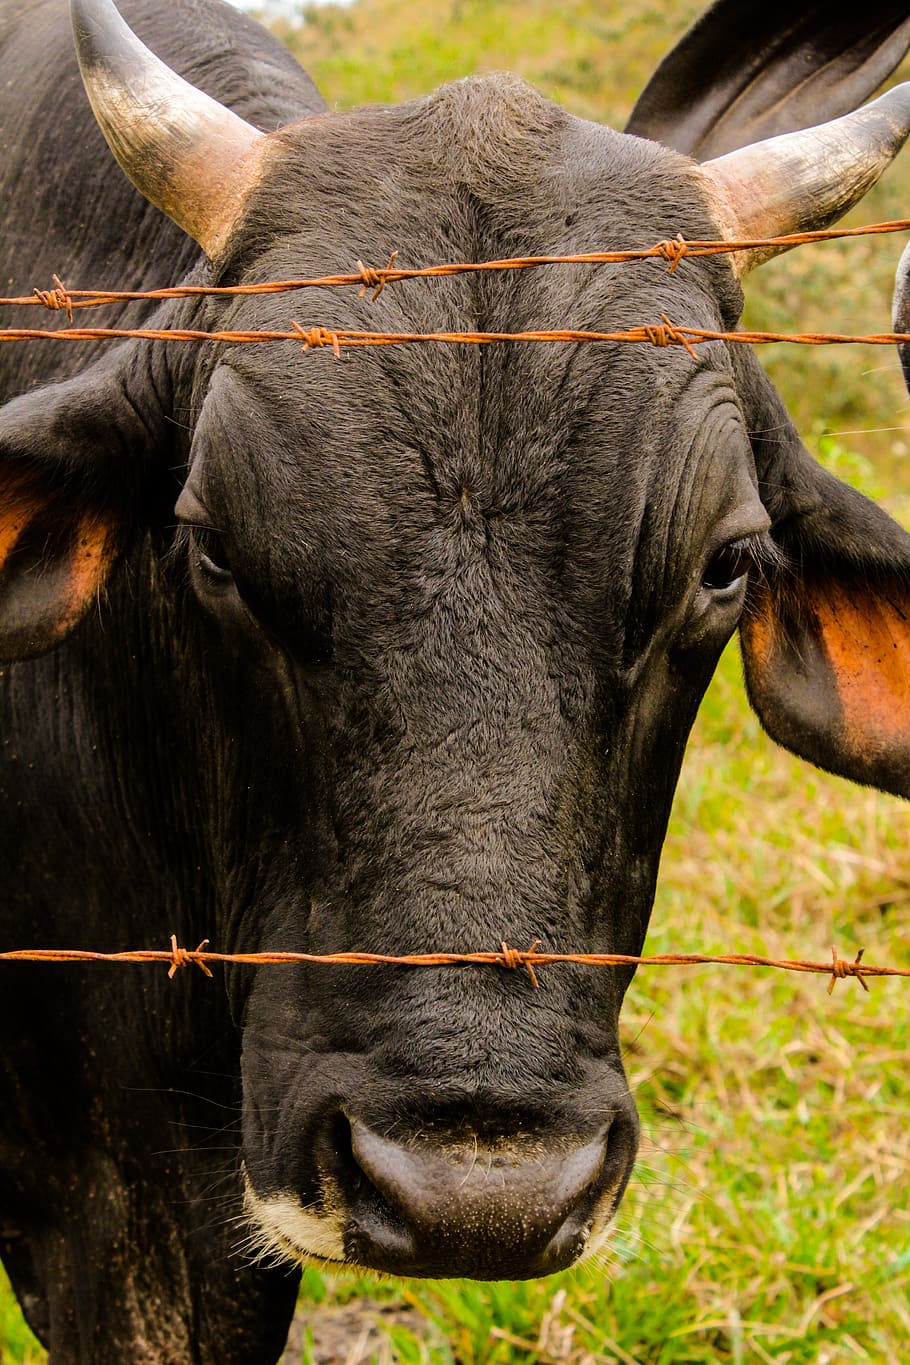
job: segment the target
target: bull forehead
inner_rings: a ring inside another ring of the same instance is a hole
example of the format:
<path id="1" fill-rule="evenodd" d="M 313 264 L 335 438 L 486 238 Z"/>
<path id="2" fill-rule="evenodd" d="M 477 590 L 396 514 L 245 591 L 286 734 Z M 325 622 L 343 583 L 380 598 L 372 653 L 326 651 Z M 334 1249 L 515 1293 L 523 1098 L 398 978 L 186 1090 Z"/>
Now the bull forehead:
<path id="1" fill-rule="evenodd" d="M 690 237 L 716 234 L 693 163 L 666 148 L 573 117 L 513 77 L 472 78 L 443 88 L 433 96 L 398 107 L 319 115 L 272 136 L 262 176 L 220 268 L 224 278 L 248 281 L 281 278 L 289 272 L 314 275 L 353 269 L 357 260 L 383 266 L 393 250 L 403 267 L 528 255 L 560 255 L 641 246 L 680 232 Z M 737 317 L 742 299 L 726 258 L 688 263 L 671 278 L 663 261 L 606 269 L 555 267 L 517 274 L 504 272 L 398 284 L 374 301 L 349 290 L 293 296 L 295 311 L 306 322 L 379 328 L 395 324 L 477 331 L 496 326 L 632 325 L 643 320 L 658 321 L 660 308 L 684 309 L 706 321 Z M 287 299 L 237 302 L 231 321 L 287 318 Z M 409 362 L 395 357 L 394 368 L 406 377 Z M 544 379 L 546 362 L 535 356 L 533 368 Z"/>
<path id="2" fill-rule="evenodd" d="M 581 353 L 574 347 L 504 347 L 491 352 L 352 352 L 337 363 L 328 353 L 291 356 L 291 365 L 257 373 L 244 356 L 241 373 L 224 367 L 213 377 L 197 429 L 191 479 L 222 533 L 242 579 L 282 598 L 289 611 L 331 590 L 337 621 L 345 617 L 361 639 L 394 608 L 397 637 L 430 622 L 457 641 L 465 632 L 490 636 L 489 603 L 509 613 L 513 628 L 553 641 L 553 610 L 564 630 L 596 635 L 615 657 L 632 612 L 652 611 L 655 592 L 671 611 L 716 524 L 751 492 L 749 448 L 728 375 L 694 364 L 686 354 L 634 356 L 630 348 Z"/>
<path id="3" fill-rule="evenodd" d="M 191 478 L 251 580 L 291 595 L 331 578 L 340 600 L 372 611 L 376 593 L 411 584 L 414 612 L 423 613 L 429 583 L 440 576 L 455 620 L 469 562 L 486 566 L 470 591 L 506 593 L 507 565 L 526 605 L 542 585 L 565 593 L 568 580 L 598 630 L 619 643 L 632 598 L 645 518 L 650 558 L 660 561 L 683 545 L 698 553 L 702 538 L 748 483 L 748 445 L 738 423 L 728 358 L 721 345 L 703 349 L 696 362 L 680 348 L 662 352 L 640 346 L 507 343 L 489 347 L 434 345 L 301 354 L 298 348 L 237 348 L 210 377 L 197 429 Z M 360 259 L 382 263 L 394 249 L 403 265 L 644 245 L 677 230 L 704 235 L 711 229 L 697 203 L 689 163 L 660 147 L 572 118 L 518 81 L 495 77 L 462 82 L 412 106 L 317 117 L 282 133 L 221 277 L 257 280 L 338 272 Z M 574 266 L 401 282 L 372 300 L 349 288 L 240 299 L 224 306 L 219 325 L 240 329 L 304 327 L 404 331 L 502 331 L 566 327 L 617 330 L 671 316 L 704 327 L 731 321 L 740 299 L 725 261 L 689 262 L 671 277 L 663 261 L 596 267 Z"/>
<path id="4" fill-rule="evenodd" d="M 598 248 L 644 245 L 639 233 L 653 228 L 693 236 L 714 229 L 698 172 L 690 160 L 662 146 L 570 115 L 514 76 L 473 77 L 443 87 L 430 96 L 397 106 L 318 114 L 272 136 L 261 177 L 227 255 L 259 249 L 276 233 L 283 243 L 302 229 L 331 252 L 350 230 L 395 229 L 399 251 L 425 243 L 431 251 L 451 245 L 479 246 L 486 235 L 544 240 L 554 235 L 595 240 Z M 604 242 L 600 237 L 606 228 L 615 240 Z"/>
<path id="5" fill-rule="evenodd" d="M 405 106 L 317 116 L 274 136 L 265 173 L 221 267 L 222 280 L 253 281 L 354 270 L 356 260 L 382 266 L 394 250 L 402 267 L 530 254 L 563 254 L 646 245 L 675 232 L 703 236 L 713 231 L 691 163 L 665 148 L 574 118 L 513 77 L 467 79 Z M 641 387 L 682 387 L 692 366 L 630 350 L 586 355 L 564 346 L 518 345 L 482 350 L 465 347 L 393 349 L 347 357 L 336 373 L 313 355 L 302 366 L 296 353 L 239 356 L 232 361 L 277 402 L 331 398 L 333 413 L 350 409 L 360 428 L 372 410 L 379 438 L 385 421 L 398 435 L 409 428 L 459 447 L 508 448 L 509 423 L 496 423 L 496 414 L 511 414 L 519 392 L 527 429 L 540 433 L 584 411 L 600 397 L 598 420 L 636 405 Z M 220 320 L 230 327 L 287 327 L 291 316 L 301 324 L 372 330 L 467 331 L 586 327 L 613 330 L 659 320 L 663 311 L 698 326 L 733 320 L 742 302 L 726 259 L 687 262 L 672 277 L 663 261 L 604 267 L 564 266 L 398 283 L 374 300 L 349 288 L 235 301 Z M 537 474 L 525 462 L 511 474 Z"/>

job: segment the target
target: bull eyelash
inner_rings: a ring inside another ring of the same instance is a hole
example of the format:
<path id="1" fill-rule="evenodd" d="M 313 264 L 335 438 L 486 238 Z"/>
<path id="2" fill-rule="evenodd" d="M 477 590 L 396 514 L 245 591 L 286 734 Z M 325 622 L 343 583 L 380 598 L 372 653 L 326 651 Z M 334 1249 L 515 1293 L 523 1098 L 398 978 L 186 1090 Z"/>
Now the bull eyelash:
<path id="1" fill-rule="evenodd" d="M 741 550 L 747 554 L 759 577 L 764 580 L 774 573 L 786 570 L 788 563 L 788 558 L 784 550 L 773 538 L 769 532 L 763 532 L 734 541 L 730 548 Z"/>
<path id="2" fill-rule="evenodd" d="M 164 554 L 163 558 L 166 564 L 186 564 L 186 557 L 190 548 L 190 535 L 195 528 L 210 531 L 215 535 L 222 536 L 223 532 L 213 525 L 206 523 L 178 520 L 170 524 L 169 528 L 173 533 L 173 537 Z"/>

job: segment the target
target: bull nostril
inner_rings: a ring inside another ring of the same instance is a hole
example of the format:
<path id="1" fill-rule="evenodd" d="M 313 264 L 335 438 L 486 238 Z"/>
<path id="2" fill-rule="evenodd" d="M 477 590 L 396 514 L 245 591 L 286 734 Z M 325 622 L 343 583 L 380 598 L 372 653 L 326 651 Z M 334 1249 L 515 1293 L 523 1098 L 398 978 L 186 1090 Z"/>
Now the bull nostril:
<path id="1" fill-rule="evenodd" d="M 548 1273 L 571 1263 L 582 1252 L 593 1212 L 606 1185 L 615 1189 L 630 1164 L 619 1153 L 629 1145 L 618 1133 L 610 1142 L 605 1129 L 585 1144 L 559 1148 L 532 1134 L 486 1146 L 460 1138 L 414 1137 L 406 1143 L 393 1142 L 353 1118 L 348 1129 L 349 1154 L 338 1171 L 349 1215 L 346 1239 L 350 1258 L 368 1266 L 393 1273 L 442 1276 L 467 1275 L 477 1278 L 514 1278 Z"/>
<path id="2" fill-rule="evenodd" d="M 348 1256 L 357 1263 L 370 1265 L 369 1247 L 377 1240 L 394 1250 L 396 1256 L 406 1257 L 412 1250 L 407 1228 L 397 1209 L 391 1204 L 359 1160 L 354 1148 L 352 1123 L 344 1113 L 338 1112 L 322 1136 L 318 1149 L 318 1160 L 328 1187 L 336 1189 L 349 1212 L 346 1240 Z"/>
<path id="3" fill-rule="evenodd" d="M 334 1116 L 327 1132 L 327 1146 L 324 1156 L 325 1163 L 336 1178 L 340 1177 L 347 1186 L 356 1192 L 364 1175 L 357 1164 L 352 1151 L 352 1140 L 350 1123 L 342 1111 Z"/>

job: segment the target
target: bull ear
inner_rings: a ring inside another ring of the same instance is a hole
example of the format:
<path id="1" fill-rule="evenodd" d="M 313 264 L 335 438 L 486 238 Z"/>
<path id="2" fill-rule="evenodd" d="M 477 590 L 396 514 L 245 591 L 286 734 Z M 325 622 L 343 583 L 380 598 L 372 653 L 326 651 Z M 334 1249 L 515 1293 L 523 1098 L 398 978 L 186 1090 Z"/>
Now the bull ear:
<path id="1" fill-rule="evenodd" d="M 33 657 L 59 642 L 99 597 L 135 523 L 141 491 L 148 476 L 151 431 L 125 394 L 117 369 L 104 362 L 78 377 L 13 399 L 0 409 L 0 661 Z"/>
<path id="2" fill-rule="evenodd" d="M 871 0 L 861 5 L 843 5 L 817 0 L 796 6 L 789 0 L 716 0 L 664 59 L 637 102 L 625 131 L 662 143 L 702 161 L 767 138 L 835 119 L 860 106 L 883 82 L 910 48 L 910 21 L 905 0 Z"/>
<path id="3" fill-rule="evenodd" d="M 784 563 L 753 586 L 739 632 L 750 699 L 768 733 L 780 744 L 828 771 L 910 797 L 910 537 L 876 505 L 823 470 L 803 447 L 780 401 L 754 357 L 743 356 L 738 363 L 745 380 L 739 385 L 751 430 L 762 497 L 773 521 L 773 534 L 784 552 Z"/>

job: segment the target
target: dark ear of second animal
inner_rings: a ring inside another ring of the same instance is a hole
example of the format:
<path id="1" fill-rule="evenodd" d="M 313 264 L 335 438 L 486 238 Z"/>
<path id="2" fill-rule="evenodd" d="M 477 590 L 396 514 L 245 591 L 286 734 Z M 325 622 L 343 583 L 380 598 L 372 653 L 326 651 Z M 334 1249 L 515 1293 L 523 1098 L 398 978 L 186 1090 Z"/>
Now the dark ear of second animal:
<path id="1" fill-rule="evenodd" d="M 893 331 L 902 334 L 910 334 L 910 245 L 908 245 L 901 256 L 896 275 L 893 302 Z M 906 343 L 898 347 L 898 353 L 905 382 L 910 392 L 910 343 Z"/>
<path id="2" fill-rule="evenodd" d="M 871 0 L 863 5 L 817 0 L 807 4 L 793 4 L 791 0 L 716 0 L 661 62 L 637 102 L 625 131 L 663 143 L 702 162 L 772 136 L 819 124 L 855 110 L 886 80 L 910 47 L 910 21 L 905 0 Z"/>

